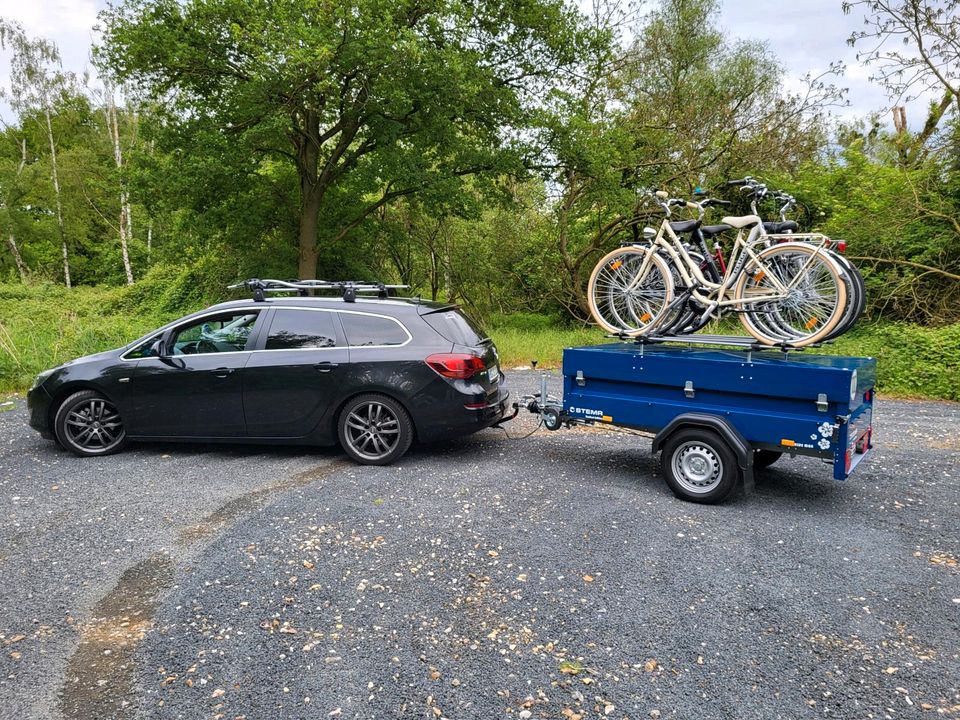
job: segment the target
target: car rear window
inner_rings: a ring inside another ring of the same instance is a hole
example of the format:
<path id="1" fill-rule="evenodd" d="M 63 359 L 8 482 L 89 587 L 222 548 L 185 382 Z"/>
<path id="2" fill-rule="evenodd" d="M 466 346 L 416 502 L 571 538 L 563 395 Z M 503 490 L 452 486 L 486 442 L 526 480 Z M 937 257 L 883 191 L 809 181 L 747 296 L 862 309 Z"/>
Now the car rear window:
<path id="1" fill-rule="evenodd" d="M 387 317 L 353 313 L 341 313 L 341 319 L 347 338 L 348 346 L 383 346 L 402 345 L 408 341 L 409 336 L 405 330 L 397 321 Z"/>
<path id="2" fill-rule="evenodd" d="M 277 310 L 269 331 L 265 349 L 270 350 L 293 349 L 311 349 L 335 347 L 337 334 L 335 329 L 333 313 L 308 310 Z"/>
<path id="3" fill-rule="evenodd" d="M 423 316 L 425 321 L 444 338 L 456 344 L 467 346 L 478 346 L 488 339 L 488 336 L 478 324 L 461 310 L 456 309 L 427 314 Z"/>

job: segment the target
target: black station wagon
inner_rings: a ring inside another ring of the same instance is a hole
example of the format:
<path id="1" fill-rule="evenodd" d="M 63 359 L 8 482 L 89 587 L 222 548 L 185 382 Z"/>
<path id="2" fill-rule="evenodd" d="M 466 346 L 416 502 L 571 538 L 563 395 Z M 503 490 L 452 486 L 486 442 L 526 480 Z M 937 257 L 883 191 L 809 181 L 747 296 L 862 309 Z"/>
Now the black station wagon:
<path id="1" fill-rule="evenodd" d="M 256 299 L 221 303 L 173 322 L 120 349 L 86 356 L 40 374 L 28 395 L 31 427 L 78 455 L 105 455 L 119 450 L 128 440 L 172 440 L 329 445 L 339 443 L 350 457 L 362 464 L 389 464 L 403 455 L 415 439 L 424 442 L 466 435 L 504 420 L 508 399 L 494 343 L 456 306 L 408 298 L 326 297 L 265 297 L 259 292 Z"/>

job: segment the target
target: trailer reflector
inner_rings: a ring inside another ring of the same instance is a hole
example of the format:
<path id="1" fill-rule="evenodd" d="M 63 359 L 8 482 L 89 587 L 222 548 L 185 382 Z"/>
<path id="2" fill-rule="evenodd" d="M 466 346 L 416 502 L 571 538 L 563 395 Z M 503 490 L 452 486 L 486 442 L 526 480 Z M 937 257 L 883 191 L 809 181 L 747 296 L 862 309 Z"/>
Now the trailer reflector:
<path id="1" fill-rule="evenodd" d="M 787 447 L 795 447 L 796 444 L 795 441 L 788 439 L 781 439 L 780 444 Z"/>

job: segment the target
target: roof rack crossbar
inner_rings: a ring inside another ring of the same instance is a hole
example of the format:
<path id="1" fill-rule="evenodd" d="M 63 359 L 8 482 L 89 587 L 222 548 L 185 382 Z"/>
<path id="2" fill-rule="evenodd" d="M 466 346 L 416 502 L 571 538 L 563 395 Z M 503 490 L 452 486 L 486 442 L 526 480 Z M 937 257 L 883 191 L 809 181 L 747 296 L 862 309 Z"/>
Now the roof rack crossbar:
<path id="1" fill-rule="evenodd" d="M 390 290 L 408 288 L 409 285 L 377 283 L 354 281 L 300 280 L 293 281 L 253 278 L 228 286 L 228 289 L 246 288 L 253 291 L 253 299 L 257 302 L 264 302 L 266 293 L 282 293 L 295 292 L 304 298 L 309 290 L 334 290 L 342 292 L 344 302 L 354 302 L 358 293 L 376 293 L 381 300 L 387 298 Z"/>

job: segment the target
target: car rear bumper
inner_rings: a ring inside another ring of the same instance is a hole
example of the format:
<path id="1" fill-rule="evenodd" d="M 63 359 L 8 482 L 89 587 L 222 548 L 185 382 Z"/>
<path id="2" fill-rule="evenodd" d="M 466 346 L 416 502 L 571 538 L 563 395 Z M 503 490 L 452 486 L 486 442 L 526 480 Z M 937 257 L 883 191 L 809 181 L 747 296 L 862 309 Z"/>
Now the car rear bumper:
<path id="1" fill-rule="evenodd" d="M 430 442 L 453 438 L 470 434 L 492 426 L 501 420 L 509 411 L 509 391 L 501 384 L 495 398 L 473 398 L 456 393 L 449 403 L 437 404 L 415 418 L 419 441 Z"/>
<path id="2" fill-rule="evenodd" d="M 33 387 L 27 394 L 28 420 L 29 426 L 40 433 L 44 438 L 52 438 L 53 434 L 49 422 L 49 410 L 52 397 L 41 387 Z"/>

